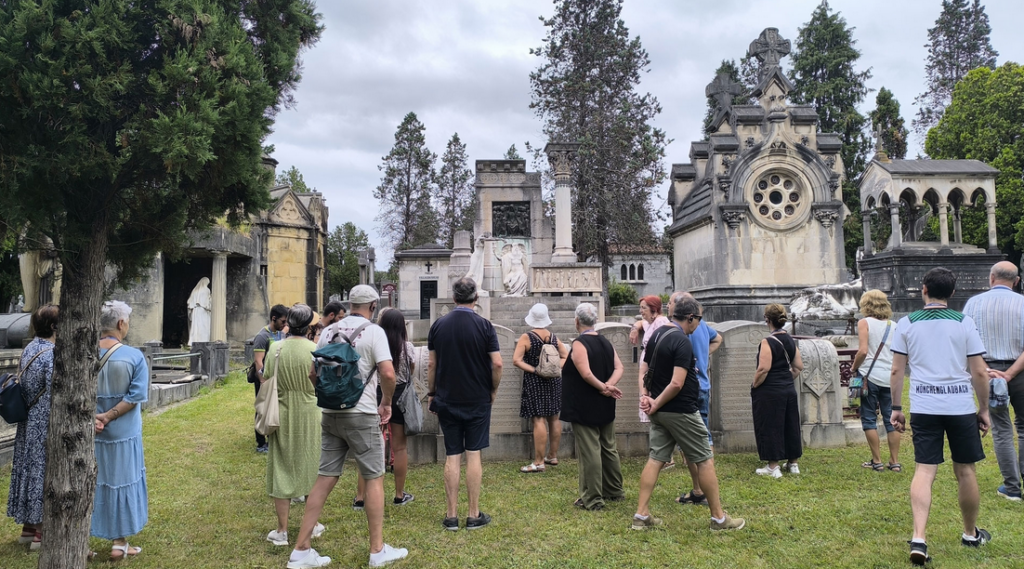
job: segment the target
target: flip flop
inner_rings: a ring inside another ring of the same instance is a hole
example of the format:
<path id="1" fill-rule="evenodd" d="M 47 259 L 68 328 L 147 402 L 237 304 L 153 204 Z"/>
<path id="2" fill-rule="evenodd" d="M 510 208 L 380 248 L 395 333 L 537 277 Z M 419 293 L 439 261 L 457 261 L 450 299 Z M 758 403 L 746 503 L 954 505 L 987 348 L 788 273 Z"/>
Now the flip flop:
<path id="1" fill-rule="evenodd" d="M 551 459 L 545 458 L 544 460 L 544 464 L 554 466 L 558 466 L 559 462 L 557 458 Z"/>
<path id="2" fill-rule="evenodd" d="M 525 473 L 531 473 L 544 472 L 546 467 L 543 464 L 538 466 L 538 465 L 531 463 L 528 465 L 520 468 L 520 472 Z"/>

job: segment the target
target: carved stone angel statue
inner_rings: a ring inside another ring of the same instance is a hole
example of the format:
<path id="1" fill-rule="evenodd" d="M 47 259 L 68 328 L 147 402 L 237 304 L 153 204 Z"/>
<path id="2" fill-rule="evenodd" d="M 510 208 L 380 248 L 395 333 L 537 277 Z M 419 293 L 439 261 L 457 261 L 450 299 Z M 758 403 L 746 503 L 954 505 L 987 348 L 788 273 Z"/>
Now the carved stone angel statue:
<path id="1" fill-rule="evenodd" d="M 503 282 L 506 293 L 502 296 L 511 297 L 526 296 L 528 283 L 526 272 L 526 253 L 523 245 L 517 243 L 505 245 L 499 258 L 501 262 Z"/>

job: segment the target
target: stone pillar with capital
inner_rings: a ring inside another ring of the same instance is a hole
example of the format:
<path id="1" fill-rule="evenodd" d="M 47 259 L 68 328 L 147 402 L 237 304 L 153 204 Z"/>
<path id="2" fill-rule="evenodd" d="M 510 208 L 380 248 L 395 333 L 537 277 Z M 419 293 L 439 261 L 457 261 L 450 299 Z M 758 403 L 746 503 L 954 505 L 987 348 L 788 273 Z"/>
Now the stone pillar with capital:
<path id="1" fill-rule="evenodd" d="M 862 219 L 864 242 L 864 246 L 863 253 L 865 256 L 873 254 L 873 244 L 871 226 L 871 211 L 862 212 Z"/>
<path id="2" fill-rule="evenodd" d="M 949 247 L 948 213 L 948 202 L 941 202 L 937 204 L 940 229 L 940 241 L 941 247 L 945 249 Z"/>
<path id="3" fill-rule="evenodd" d="M 211 302 L 212 306 L 211 321 L 211 341 L 219 341 L 223 342 L 227 340 L 226 323 L 227 267 L 227 252 L 216 251 L 213 258 L 211 284 Z"/>
<path id="4" fill-rule="evenodd" d="M 555 176 L 555 246 L 551 259 L 551 263 L 574 263 L 578 260 L 572 248 L 572 210 L 571 193 L 572 163 L 575 158 L 580 145 L 576 143 L 548 143 L 544 149 Z"/>
<path id="5" fill-rule="evenodd" d="M 893 249 L 902 247 L 902 232 L 899 217 L 899 204 L 893 204 L 889 206 L 891 220 L 892 234 L 891 241 Z"/>
<path id="6" fill-rule="evenodd" d="M 962 243 L 963 241 L 962 235 L 961 216 L 961 207 L 955 207 L 953 212 L 954 228 L 954 241 L 957 243 Z"/>
<path id="7" fill-rule="evenodd" d="M 990 253 L 997 253 L 999 252 L 997 240 L 995 208 L 995 204 L 991 202 L 985 204 L 988 224 L 988 248 Z"/>

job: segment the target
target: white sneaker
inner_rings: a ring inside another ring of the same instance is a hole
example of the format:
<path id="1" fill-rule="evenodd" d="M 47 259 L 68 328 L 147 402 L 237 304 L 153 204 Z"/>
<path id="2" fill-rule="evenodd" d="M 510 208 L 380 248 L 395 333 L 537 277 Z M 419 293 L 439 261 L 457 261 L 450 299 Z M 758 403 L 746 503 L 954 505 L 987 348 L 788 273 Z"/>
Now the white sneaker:
<path id="1" fill-rule="evenodd" d="M 764 467 L 756 469 L 755 472 L 757 475 L 768 476 L 777 479 L 781 478 L 782 476 L 781 468 L 777 466 L 773 469 L 766 465 Z"/>
<path id="2" fill-rule="evenodd" d="M 274 530 L 267 534 L 266 540 L 272 543 L 276 546 L 284 546 L 288 544 L 287 532 L 281 532 Z"/>
<path id="3" fill-rule="evenodd" d="M 325 556 L 319 556 L 315 549 L 311 548 L 304 552 L 293 550 L 286 566 L 289 569 L 301 569 L 323 567 L 330 564 L 332 558 Z"/>
<path id="4" fill-rule="evenodd" d="M 408 550 L 403 548 L 394 548 L 385 543 L 379 553 L 371 553 L 369 564 L 370 567 L 381 567 L 398 560 L 405 558 L 408 554 Z"/>
<path id="5" fill-rule="evenodd" d="M 323 524 L 317 523 L 314 527 L 312 533 L 312 538 L 317 538 L 321 536 L 327 528 Z"/>
<path id="6" fill-rule="evenodd" d="M 791 474 L 800 474 L 800 472 L 799 467 L 797 463 L 787 463 L 785 466 L 787 471 Z"/>

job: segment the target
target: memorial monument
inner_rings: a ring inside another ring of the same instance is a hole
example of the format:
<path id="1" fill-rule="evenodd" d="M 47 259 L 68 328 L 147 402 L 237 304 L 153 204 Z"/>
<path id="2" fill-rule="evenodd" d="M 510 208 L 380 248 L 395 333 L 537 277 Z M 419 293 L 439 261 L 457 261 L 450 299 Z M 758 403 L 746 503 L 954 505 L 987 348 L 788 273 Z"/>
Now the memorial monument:
<path id="1" fill-rule="evenodd" d="M 766 28 L 750 46 L 747 54 L 761 61 L 760 81 L 751 94 L 759 102 L 755 105 L 732 105 L 732 98 L 743 89 L 721 74 L 705 90 L 716 102 L 709 140 L 691 143 L 689 163 L 673 164 L 668 199 L 674 219 L 668 232 L 674 241 L 675 288 L 691 291 L 704 305 L 707 318 L 712 321 L 743 320 L 760 321 L 763 305 L 774 302 L 785 304 L 803 288 L 847 281 L 842 224 L 847 212 L 841 199 L 842 164 L 840 135 L 817 132 L 818 116 L 813 106 L 787 104 L 787 97 L 793 86 L 781 68 L 780 59 L 790 52 L 790 42 L 780 37 L 776 28 Z"/>
<path id="2" fill-rule="evenodd" d="M 908 313 L 921 307 L 920 280 L 926 271 L 937 266 L 949 267 L 957 276 L 957 292 L 950 300 L 950 306 L 959 310 L 969 297 L 989 289 L 988 277 L 991 266 L 1004 258 L 997 245 L 995 212 L 996 204 L 995 179 L 1000 171 L 977 160 L 890 160 L 879 147 L 875 156 L 867 166 L 859 184 L 865 240 L 859 265 L 865 290 L 878 289 L 886 293 L 895 313 Z M 987 250 L 962 241 L 961 216 L 965 207 L 985 208 L 988 226 Z M 928 217 L 938 217 L 939 241 L 921 240 Z M 875 242 L 875 235 L 889 235 L 881 242 Z M 950 235 L 950 220 L 954 228 Z"/>

